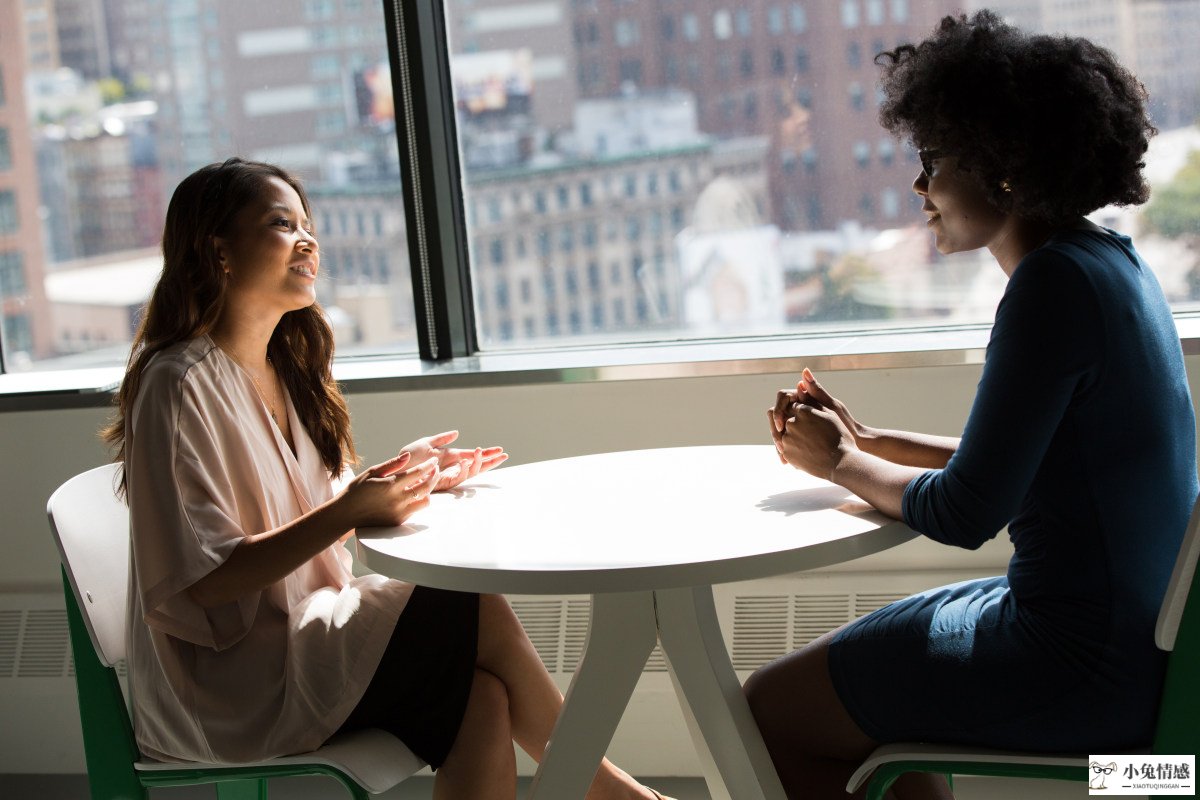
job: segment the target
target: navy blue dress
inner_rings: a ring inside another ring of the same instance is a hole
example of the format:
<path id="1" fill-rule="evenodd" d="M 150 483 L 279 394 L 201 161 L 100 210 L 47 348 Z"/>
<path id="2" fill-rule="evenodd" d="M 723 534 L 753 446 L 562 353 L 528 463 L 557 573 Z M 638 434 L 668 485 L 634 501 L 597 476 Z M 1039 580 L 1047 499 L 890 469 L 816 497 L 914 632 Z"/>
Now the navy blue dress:
<path id="1" fill-rule="evenodd" d="M 998 306 L 982 376 L 959 449 L 944 469 L 925 472 L 910 483 L 903 496 L 904 520 L 910 527 L 939 542 L 974 550 L 1007 525 L 1015 549 L 1006 576 L 940 587 L 885 607 L 846 627 L 830 645 L 830 667 L 839 698 L 865 733 L 877 741 L 924 741 L 1047 751 L 1106 752 L 1150 744 L 1166 659 L 1152 641 L 1157 614 L 1198 489 L 1194 416 L 1176 329 L 1158 282 L 1124 235 L 1079 229 L 1058 234 L 1019 263 Z"/>

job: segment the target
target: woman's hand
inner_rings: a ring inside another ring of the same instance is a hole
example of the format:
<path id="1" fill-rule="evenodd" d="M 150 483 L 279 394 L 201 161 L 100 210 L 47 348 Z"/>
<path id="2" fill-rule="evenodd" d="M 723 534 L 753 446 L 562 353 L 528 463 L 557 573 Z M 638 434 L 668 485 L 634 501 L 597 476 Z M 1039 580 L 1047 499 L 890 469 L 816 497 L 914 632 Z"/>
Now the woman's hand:
<path id="1" fill-rule="evenodd" d="M 440 475 L 437 458 L 431 457 L 410 467 L 412 460 L 410 453 L 403 452 L 394 458 L 365 470 L 349 482 L 339 497 L 349 518 L 351 529 L 363 526 L 395 526 L 401 524 L 414 513 L 430 504 L 428 496 L 438 482 Z"/>
<path id="2" fill-rule="evenodd" d="M 409 454 L 414 464 L 432 457 L 437 459 L 440 475 L 432 491 L 447 491 L 467 480 L 502 464 L 508 457 L 501 447 L 474 448 L 474 450 L 448 448 L 458 437 L 458 431 L 448 431 L 436 435 L 424 437 L 413 442 L 401 449 L 400 455 Z"/>
<path id="3" fill-rule="evenodd" d="M 767 409 L 773 440 L 782 461 L 819 478 L 832 481 L 835 470 L 847 454 L 857 449 L 854 438 L 841 418 L 832 410 L 807 403 L 794 403 L 788 408 L 782 425 L 776 425 L 780 411 L 778 402 L 775 407 Z"/>
<path id="4" fill-rule="evenodd" d="M 797 402 L 831 410 L 838 416 L 857 444 L 861 444 L 861 440 L 866 434 L 867 428 L 855 419 L 845 404 L 828 393 L 808 368 L 804 368 L 795 391 L 780 390 L 777 396 L 774 419 L 776 429 L 782 431 L 787 410 Z"/>

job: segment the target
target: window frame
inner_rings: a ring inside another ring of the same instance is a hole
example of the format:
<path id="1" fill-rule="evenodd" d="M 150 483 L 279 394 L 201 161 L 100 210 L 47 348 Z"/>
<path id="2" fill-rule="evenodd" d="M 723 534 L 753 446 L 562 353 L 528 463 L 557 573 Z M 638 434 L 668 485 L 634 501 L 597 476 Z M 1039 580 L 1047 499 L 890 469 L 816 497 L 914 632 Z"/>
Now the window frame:
<path id="1" fill-rule="evenodd" d="M 461 167 L 458 158 L 457 131 L 447 41 L 446 19 L 442 0 L 383 0 L 388 52 L 395 105 L 397 141 L 402 168 L 401 180 L 408 241 L 419 357 L 423 361 L 440 362 L 476 354 L 479 350 L 467 248 L 467 230 Z"/>
<path id="2" fill-rule="evenodd" d="M 632 342 L 616 339 L 597 344 L 480 352 L 469 262 L 467 217 L 452 92 L 444 0 L 382 0 L 395 102 L 397 132 L 419 359 L 404 354 L 338 359 L 334 372 L 351 393 L 695 376 L 794 373 L 804 366 L 826 370 L 885 369 L 982 364 L 990 325 L 984 323 L 960 326 L 914 326 L 898 329 L 837 329 L 816 333 L 789 333 L 749 338 Z M 108 406 L 125 367 L 7 373 L 0 329 L 0 411 Z M 1185 356 L 1200 356 L 1200 313 L 1174 313 Z M 592 263 L 576 282 L 591 281 Z M 497 285 L 494 290 L 508 294 L 511 287 Z M 580 315 L 596 310 L 579 307 Z"/>

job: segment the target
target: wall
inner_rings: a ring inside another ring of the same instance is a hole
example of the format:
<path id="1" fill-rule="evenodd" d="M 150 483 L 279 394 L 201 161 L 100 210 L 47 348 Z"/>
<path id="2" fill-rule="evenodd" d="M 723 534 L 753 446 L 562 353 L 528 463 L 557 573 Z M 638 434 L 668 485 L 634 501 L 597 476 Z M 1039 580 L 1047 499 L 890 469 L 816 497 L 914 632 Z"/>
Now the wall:
<path id="1" fill-rule="evenodd" d="M 511 452 L 513 464 L 600 451 L 700 444 L 768 443 L 765 411 L 790 375 L 759 375 L 358 394 L 349 398 L 361 454 L 368 464 L 383 460 L 415 436 L 458 427 L 465 444 L 502 444 Z M 0 490 L 0 532 L 9 547 L 0 564 L 0 607 L 61 608 L 57 558 L 43 514 L 46 498 L 61 481 L 106 459 L 95 433 L 107 415 L 103 409 L 13 412 L 0 415 L 0 453 L 6 454 Z M 877 425 L 952 435 L 960 434 L 981 369 L 976 366 L 830 372 L 818 377 L 864 421 Z M 0 677 L 0 772 L 82 771 L 71 681 Z M 961 575 L 999 573 L 1010 554 L 1006 539 L 1000 537 L 976 552 L 961 551 L 921 540 L 827 571 L 842 574 L 855 590 L 897 584 L 898 576 Z M 630 766 L 644 774 L 688 773 L 689 747 L 665 677 L 649 676 L 654 702 L 631 713 L 633 720 L 658 714 L 659 702 L 674 715 L 666 721 L 679 730 L 672 763 L 659 771 Z M 618 750 L 641 738 L 626 718 L 614 747 Z M 1200 356 L 1186 359 L 1195 397 Z"/>
<path id="2" fill-rule="evenodd" d="M 457 427 L 465 444 L 503 444 L 510 453 L 514 464 L 600 451 L 698 444 L 769 443 L 764 410 L 773 402 L 776 389 L 788 386 L 789 375 L 743 375 L 736 376 L 357 394 L 349 398 L 357 441 L 364 463 L 383 461 L 414 437 Z M 0 591 L 58 590 L 58 560 L 46 528 L 45 501 L 54 488 L 70 476 L 107 460 L 106 450 L 95 434 L 108 415 L 104 409 L 13 412 L 0 415 L 0 451 L 6 455 L 0 490 L 0 530 L 9 544 L 7 557 L 0 561 Z M 874 425 L 953 435 L 960 434 L 979 375 L 979 366 L 836 372 L 820 376 L 828 388 L 846 402 L 860 419 Z M 960 555 L 924 544 L 906 550 L 933 550 L 927 557 L 957 565 Z"/>

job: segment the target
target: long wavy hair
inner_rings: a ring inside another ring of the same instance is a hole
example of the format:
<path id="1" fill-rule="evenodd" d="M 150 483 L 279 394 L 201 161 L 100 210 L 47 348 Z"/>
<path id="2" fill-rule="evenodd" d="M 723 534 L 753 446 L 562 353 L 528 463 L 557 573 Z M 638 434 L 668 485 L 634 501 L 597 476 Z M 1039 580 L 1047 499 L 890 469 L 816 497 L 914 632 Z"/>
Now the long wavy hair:
<path id="1" fill-rule="evenodd" d="M 168 205 L 162 243 L 164 267 L 144 311 L 134 339 L 124 378 L 116 398 L 116 416 L 101 432 L 101 438 L 114 449 L 114 461 L 123 463 L 127 455 L 128 420 L 144 370 L 155 354 L 170 346 L 211 332 L 224 309 L 228 277 L 219 263 L 214 237 L 228 237 L 233 233 L 239 211 L 262 196 L 271 177 L 283 180 L 297 192 L 306 213 L 311 217 L 307 195 L 298 179 L 272 164 L 233 158 L 205 166 L 185 178 L 177 187 Z M 316 446 L 331 476 L 340 474 L 346 464 L 357 462 L 346 401 L 332 376 L 334 334 L 318 303 L 283 315 L 268 344 L 268 355 L 290 395 L 299 419 Z M 124 495 L 127 480 L 122 468 L 118 490 Z"/>

